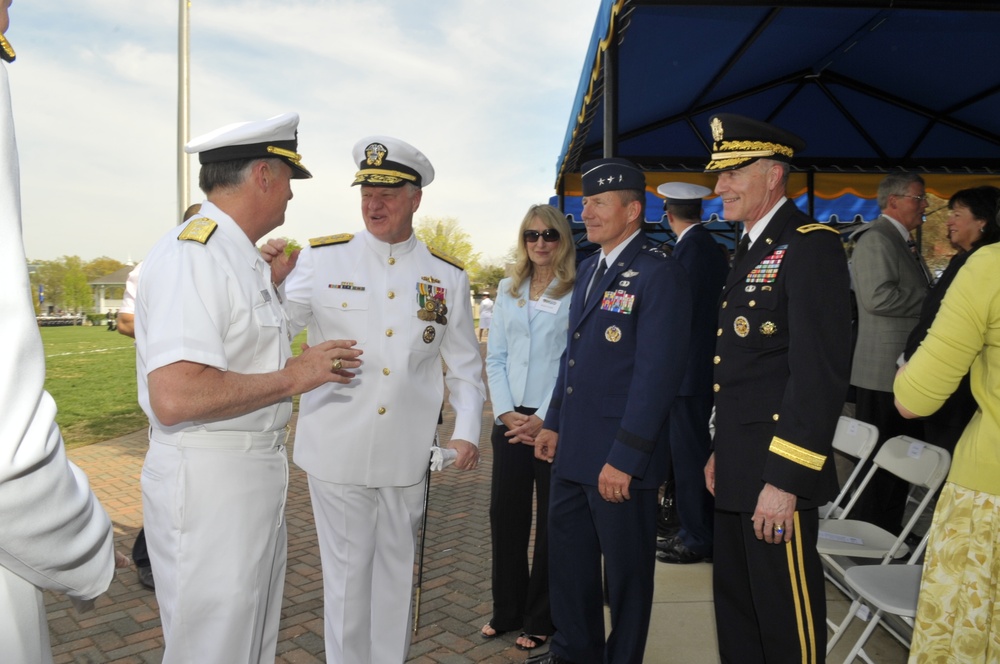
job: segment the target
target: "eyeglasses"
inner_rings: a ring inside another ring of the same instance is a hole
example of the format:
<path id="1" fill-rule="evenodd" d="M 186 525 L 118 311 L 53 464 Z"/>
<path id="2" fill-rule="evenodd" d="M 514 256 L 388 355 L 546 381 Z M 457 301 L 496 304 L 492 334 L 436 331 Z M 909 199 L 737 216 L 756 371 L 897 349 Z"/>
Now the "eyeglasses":
<path id="1" fill-rule="evenodd" d="M 526 243 L 535 243 L 541 238 L 550 243 L 554 243 L 560 241 L 560 233 L 555 229 L 547 229 L 543 231 L 531 230 L 527 230 L 523 232 L 523 238 Z"/>
<path id="2" fill-rule="evenodd" d="M 919 202 L 927 202 L 928 198 L 926 195 L 917 196 L 913 195 L 905 194 L 895 194 L 896 196 L 901 197 L 913 198 Z"/>

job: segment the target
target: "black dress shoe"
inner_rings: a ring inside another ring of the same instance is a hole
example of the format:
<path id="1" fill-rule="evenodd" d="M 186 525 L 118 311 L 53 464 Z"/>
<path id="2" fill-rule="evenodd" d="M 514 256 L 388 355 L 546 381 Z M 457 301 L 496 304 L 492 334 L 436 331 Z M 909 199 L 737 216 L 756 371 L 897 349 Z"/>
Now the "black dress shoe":
<path id="1" fill-rule="evenodd" d="M 677 540 L 672 547 L 657 552 L 656 556 L 659 561 L 671 564 L 691 564 L 705 561 L 711 563 L 711 556 L 700 554 L 693 551 Z"/>
<path id="2" fill-rule="evenodd" d="M 546 653 L 533 657 L 530 657 L 525 660 L 525 664 L 573 664 L 572 662 L 550 651 Z"/>
<path id="3" fill-rule="evenodd" d="M 657 540 L 657 551 L 659 552 L 672 549 L 679 545 L 683 547 L 679 532 L 667 537 Z"/>
<path id="4" fill-rule="evenodd" d="M 145 587 L 151 590 L 155 590 L 155 584 L 151 566 L 147 566 L 145 567 L 137 567 L 137 573 L 140 584 Z"/>

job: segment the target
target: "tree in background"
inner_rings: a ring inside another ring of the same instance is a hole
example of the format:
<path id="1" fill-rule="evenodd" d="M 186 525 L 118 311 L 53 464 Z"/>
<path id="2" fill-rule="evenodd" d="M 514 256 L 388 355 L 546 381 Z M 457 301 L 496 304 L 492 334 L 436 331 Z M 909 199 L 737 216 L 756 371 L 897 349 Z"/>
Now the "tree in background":
<path id="1" fill-rule="evenodd" d="M 126 266 L 126 264 L 106 256 L 102 256 L 83 265 L 83 270 L 88 280 L 91 281 L 110 274 Z"/>
<path id="2" fill-rule="evenodd" d="M 929 268 L 936 273 L 943 270 L 952 256 L 956 253 L 956 249 L 950 242 L 945 222 L 948 216 L 947 199 L 938 198 L 935 194 L 928 193 L 928 206 L 925 221 L 920 230 L 921 236 L 921 249 Z"/>
<path id="3" fill-rule="evenodd" d="M 45 300 L 39 313 L 46 313 L 51 305 L 56 310 L 64 308 L 63 299 L 63 282 L 68 269 L 65 263 L 66 257 L 57 260 L 47 261 L 39 261 L 34 264 L 34 270 L 30 274 L 35 304 L 38 305 L 37 295 L 40 284 L 43 288 Z"/>
<path id="4" fill-rule="evenodd" d="M 88 311 L 93 307 L 94 301 L 92 290 L 82 261 L 79 257 L 65 257 L 66 271 L 62 282 L 63 306 L 67 311 L 76 312 Z"/>
<path id="5" fill-rule="evenodd" d="M 34 262 L 29 269 L 33 301 L 38 314 L 46 313 L 51 305 L 55 310 L 74 311 L 89 311 L 94 306 L 94 297 L 89 282 L 125 267 L 125 263 L 106 257 L 101 257 L 85 263 L 77 256 L 64 256 L 55 260 Z M 106 292 L 106 297 L 113 299 L 121 299 L 124 287 L 109 287 Z M 45 302 L 40 305 L 38 301 L 39 285 L 43 288 Z"/>
<path id="6" fill-rule="evenodd" d="M 506 276 L 506 269 L 503 263 L 492 261 L 488 264 L 482 265 L 470 273 L 470 281 L 472 290 L 478 294 L 487 291 L 495 298 L 497 290 L 500 280 Z"/>
<path id="7" fill-rule="evenodd" d="M 414 227 L 414 231 L 418 239 L 427 245 L 462 262 L 470 276 L 479 266 L 480 253 L 475 252 L 469 235 L 461 228 L 457 219 L 449 217 L 439 219 L 427 217 L 422 217 Z"/>

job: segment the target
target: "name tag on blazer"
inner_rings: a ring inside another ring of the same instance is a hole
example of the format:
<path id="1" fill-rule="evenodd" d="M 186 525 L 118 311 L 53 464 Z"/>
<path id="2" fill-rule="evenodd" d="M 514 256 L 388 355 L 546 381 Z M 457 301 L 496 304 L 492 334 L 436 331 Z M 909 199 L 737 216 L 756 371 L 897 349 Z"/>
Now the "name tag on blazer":
<path id="1" fill-rule="evenodd" d="M 552 298 L 540 297 L 535 306 L 536 311 L 549 313 L 552 314 L 556 314 L 561 306 L 561 301 Z"/>

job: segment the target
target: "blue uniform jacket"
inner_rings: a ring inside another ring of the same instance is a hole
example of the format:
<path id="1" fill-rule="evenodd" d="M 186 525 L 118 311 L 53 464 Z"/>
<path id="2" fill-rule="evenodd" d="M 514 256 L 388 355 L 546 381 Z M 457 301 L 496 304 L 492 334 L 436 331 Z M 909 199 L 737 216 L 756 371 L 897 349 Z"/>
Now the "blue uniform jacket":
<path id="1" fill-rule="evenodd" d="M 658 487 L 664 480 L 668 451 L 667 416 L 686 368 L 691 325 L 691 296 L 687 275 L 679 263 L 662 252 L 642 233 L 633 239 L 592 290 L 590 298 L 585 301 L 585 292 L 599 260 L 599 253 L 582 261 L 571 301 L 568 341 L 544 426 L 559 433 L 553 473 L 568 480 L 595 487 L 605 462 L 633 477 L 631 488 L 649 489 Z"/>
<path id="2" fill-rule="evenodd" d="M 725 251 L 712 237 L 711 233 L 698 224 L 690 228 L 676 245 L 672 255 L 684 268 L 688 276 L 692 292 L 692 334 L 686 374 L 678 394 L 684 396 L 703 396 L 712 394 L 713 370 L 719 302 L 729 269 Z"/>

